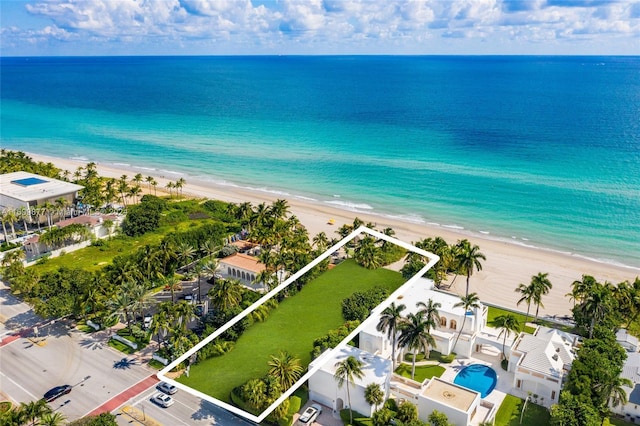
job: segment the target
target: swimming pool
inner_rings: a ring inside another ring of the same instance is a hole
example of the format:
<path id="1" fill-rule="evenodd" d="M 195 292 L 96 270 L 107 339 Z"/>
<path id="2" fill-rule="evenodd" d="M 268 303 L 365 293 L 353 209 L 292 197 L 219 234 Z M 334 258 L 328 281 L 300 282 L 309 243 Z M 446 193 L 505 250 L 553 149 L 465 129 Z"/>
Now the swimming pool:
<path id="1" fill-rule="evenodd" d="M 497 374 L 491 367 L 480 364 L 472 364 L 461 370 L 456 376 L 453 383 L 476 391 L 480 393 L 482 398 L 484 398 L 492 392 L 496 385 L 497 381 Z"/>

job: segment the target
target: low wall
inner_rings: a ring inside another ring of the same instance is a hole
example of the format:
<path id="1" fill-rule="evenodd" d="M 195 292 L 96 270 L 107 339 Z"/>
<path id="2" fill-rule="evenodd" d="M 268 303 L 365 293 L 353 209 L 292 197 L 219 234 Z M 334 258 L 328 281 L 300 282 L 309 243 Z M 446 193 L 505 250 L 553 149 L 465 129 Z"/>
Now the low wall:
<path id="1" fill-rule="evenodd" d="M 113 334 L 111 337 L 111 338 L 120 342 L 134 349 L 135 350 L 137 350 L 138 346 L 137 343 L 129 341 L 129 340 L 117 334 Z"/>

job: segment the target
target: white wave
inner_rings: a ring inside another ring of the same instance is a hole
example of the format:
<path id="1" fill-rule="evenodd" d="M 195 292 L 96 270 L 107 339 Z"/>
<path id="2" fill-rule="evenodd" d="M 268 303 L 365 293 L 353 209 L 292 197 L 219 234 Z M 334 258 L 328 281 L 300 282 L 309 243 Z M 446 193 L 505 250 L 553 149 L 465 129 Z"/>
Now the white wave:
<path id="1" fill-rule="evenodd" d="M 485 231 L 479 230 L 481 231 L 478 231 L 480 234 L 487 235 L 491 233 L 489 231 Z"/>
<path id="2" fill-rule="evenodd" d="M 440 227 L 441 225 L 440 223 L 434 222 L 427 222 L 427 225 L 433 226 L 437 226 Z"/>
<path id="3" fill-rule="evenodd" d="M 451 225 L 442 225 L 443 229 L 444 228 L 459 230 L 464 230 L 465 228 L 461 226 L 453 224 Z"/>
<path id="4" fill-rule="evenodd" d="M 418 215 L 413 214 L 405 215 L 383 214 L 382 216 L 387 218 L 399 220 L 405 222 L 417 224 L 424 224 L 425 222 L 424 218 Z"/>
<path id="5" fill-rule="evenodd" d="M 325 201 L 326 204 L 329 204 L 338 206 L 345 209 L 354 211 L 365 210 L 373 210 L 373 207 L 367 204 L 363 203 L 356 203 L 345 201 Z"/>
<path id="6" fill-rule="evenodd" d="M 157 169 L 156 168 L 148 167 L 138 166 L 133 167 L 136 169 L 137 169 L 149 171 L 157 171 Z"/>
<path id="7" fill-rule="evenodd" d="M 310 197 L 300 195 L 296 195 L 295 198 L 308 201 L 318 201 L 317 199 Z"/>
<path id="8" fill-rule="evenodd" d="M 248 189 L 252 191 L 255 191 L 267 193 L 286 196 L 291 195 L 290 193 L 283 191 L 275 190 L 264 187 L 252 187 L 248 186 L 243 188 Z"/>
<path id="9" fill-rule="evenodd" d="M 84 156 L 73 156 L 69 158 L 72 160 L 81 161 L 83 161 L 88 162 L 89 160 L 90 159 Z"/>
<path id="10" fill-rule="evenodd" d="M 160 170 L 160 172 L 165 173 L 167 173 L 177 175 L 184 175 L 184 173 L 176 171 L 168 170 Z"/>
<path id="11" fill-rule="evenodd" d="M 111 163 L 115 166 L 124 166 L 129 167 L 132 165 L 128 163 L 124 163 L 114 162 L 115 163 Z"/>
<path id="12" fill-rule="evenodd" d="M 336 198 L 341 198 L 341 196 L 337 194 L 334 194 L 333 197 Z"/>

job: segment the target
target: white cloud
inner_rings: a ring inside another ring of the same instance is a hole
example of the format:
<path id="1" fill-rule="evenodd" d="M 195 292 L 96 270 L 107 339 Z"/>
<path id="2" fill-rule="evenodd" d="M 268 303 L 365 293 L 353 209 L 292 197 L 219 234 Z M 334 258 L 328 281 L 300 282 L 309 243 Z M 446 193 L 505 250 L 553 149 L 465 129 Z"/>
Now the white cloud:
<path id="1" fill-rule="evenodd" d="M 24 5 L 29 14 L 47 19 L 49 23 L 36 30 L 11 23 L 1 32 L 3 45 L 18 46 L 21 40 L 46 45 L 51 42 L 89 45 L 93 42 L 125 46 L 135 50 L 137 45 L 148 43 L 152 39 L 169 47 L 174 46 L 188 47 L 192 42 L 214 54 L 220 46 L 238 53 L 260 53 L 262 48 L 274 49 L 296 46 L 303 51 L 306 45 L 313 54 L 324 47 L 336 52 L 355 53 L 366 47 L 369 51 L 390 46 L 402 47 L 405 51 L 420 50 L 425 40 L 441 38 L 450 40 L 448 46 L 469 46 L 481 40 L 490 46 L 508 40 L 519 43 L 526 54 L 526 44 L 561 40 L 566 43 L 591 37 L 609 35 L 616 40 L 625 36 L 629 47 L 640 37 L 640 0 L 603 1 L 599 0 L 366 0 L 285 0 L 255 4 L 250 0 L 31 0 Z M 635 53 L 640 54 L 640 46 Z"/>

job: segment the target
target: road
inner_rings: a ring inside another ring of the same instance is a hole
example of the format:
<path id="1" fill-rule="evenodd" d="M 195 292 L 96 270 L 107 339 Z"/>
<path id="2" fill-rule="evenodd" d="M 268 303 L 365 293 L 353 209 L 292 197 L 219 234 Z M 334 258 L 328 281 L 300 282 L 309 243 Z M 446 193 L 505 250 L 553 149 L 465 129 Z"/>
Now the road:
<path id="1" fill-rule="evenodd" d="M 248 426 L 253 424 L 239 418 L 228 412 L 186 392 L 179 391 L 171 397 L 176 401 L 172 406 L 164 409 L 151 401 L 151 396 L 158 392 L 154 387 L 124 404 L 136 408 L 134 416 L 139 420 L 143 414 L 148 420 L 152 419 L 162 424 L 174 426 L 185 425 L 199 425 Z M 118 424 L 122 426 L 130 426 L 132 417 L 122 412 L 122 408 L 116 412 Z"/>
<path id="2" fill-rule="evenodd" d="M 15 402 L 27 402 L 42 398 L 45 392 L 56 386 L 67 384 L 74 386 L 72 392 L 49 404 L 52 408 L 61 412 L 69 419 L 76 419 L 82 417 L 139 381 L 155 373 L 139 364 L 135 359 L 113 350 L 106 345 L 106 332 L 89 335 L 76 330 L 69 330 L 65 324 L 57 323 L 44 329 L 40 328 L 40 338 L 28 335 L 0 348 L 1 367 L 0 372 L 0 380 L 2 392 Z"/>

